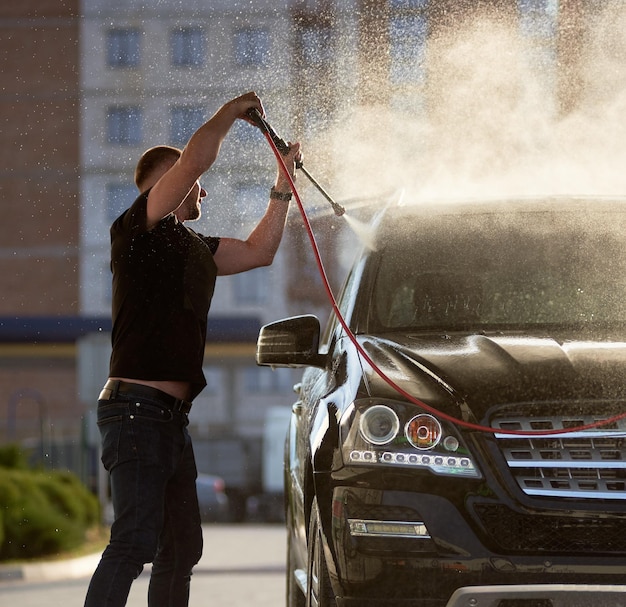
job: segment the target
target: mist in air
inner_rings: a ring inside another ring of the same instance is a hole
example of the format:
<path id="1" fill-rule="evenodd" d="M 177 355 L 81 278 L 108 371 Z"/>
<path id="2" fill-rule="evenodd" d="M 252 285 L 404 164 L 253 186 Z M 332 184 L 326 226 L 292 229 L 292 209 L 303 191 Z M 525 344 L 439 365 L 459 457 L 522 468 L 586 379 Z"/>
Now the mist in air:
<path id="1" fill-rule="evenodd" d="M 541 194 L 622 195 L 626 190 L 626 121 L 626 7 L 608 2 L 604 11 L 587 24 L 586 38 L 572 68 L 578 86 L 575 99 L 557 98 L 558 70 L 556 55 L 542 57 L 520 30 L 519 21 L 507 22 L 498 16 L 480 16 L 457 28 L 430 36 L 424 61 L 424 96 L 419 100 L 409 97 L 390 108 L 383 104 L 351 107 L 332 127 L 320 130 L 314 140 L 305 142 L 308 157 L 325 156 L 331 161 L 332 189 L 338 199 L 355 199 L 403 190 L 403 202 L 450 198 L 475 198 Z"/>

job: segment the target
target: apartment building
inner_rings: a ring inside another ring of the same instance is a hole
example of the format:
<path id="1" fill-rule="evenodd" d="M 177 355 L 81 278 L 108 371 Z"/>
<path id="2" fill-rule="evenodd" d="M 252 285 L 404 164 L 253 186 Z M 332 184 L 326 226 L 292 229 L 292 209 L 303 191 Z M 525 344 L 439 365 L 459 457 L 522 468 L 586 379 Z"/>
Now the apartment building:
<path id="1" fill-rule="evenodd" d="M 7 404 L 7 416 L 0 423 L 0 438 L 31 440 L 32 444 L 65 440 L 93 444 L 93 398 L 106 372 L 110 307 L 109 224 L 136 197 L 131 174 L 141 151 L 160 142 L 179 146 L 221 103 L 248 90 L 256 90 L 263 99 L 269 120 L 284 138 L 303 141 L 308 169 L 358 217 L 364 199 L 384 201 L 390 193 L 380 164 L 374 170 L 349 158 L 350 140 L 387 145 L 386 128 L 402 133 L 403 123 L 375 121 L 359 132 L 343 128 L 361 114 L 371 116 L 382 108 L 429 116 L 433 94 L 429 55 L 441 32 L 485 9 L 507 16 L 533 45 L 538 77 L 553 79 L 554 105 L 570 106 L 576 99 L 569 93 L 576 74 L 566 70 L 589 11 L 597 10 L 596 0 L 472 0 L 235 0 L 143 2 L 139 0 L 42 0 L 0 9 L 4 70 L 1 191 L 6 221 L 1 225 L 0 400 Z M 254 341 L 259 325 L 286 315 L 315 311 L 325 316 L 329 308 L 298 213 L 294 210 L 274 266 L 219 280 L 211 313 L 205 368 L 208 384 L 192 414 L 195 435 L 208 439 L 236 431 L 257 440 L 266 408 L 290 402 L 294 374 L 284 370 L 273 372 L 254 366 Z M 209 194 L 197 230 L 209 234 L 244 236 L 263 211 L 274 176 L 274 158 L 260 132 L 243 122 L 232 128 L 219 159 L 202 181 Z M 338 288 L 355 242 L 342 219 L 337 218 L 302 174 L 297 182 L 313 219 L 316 236 L 333 286 Z M 42 423 L 53 419 L 54 431 L 42 433 Z"/>

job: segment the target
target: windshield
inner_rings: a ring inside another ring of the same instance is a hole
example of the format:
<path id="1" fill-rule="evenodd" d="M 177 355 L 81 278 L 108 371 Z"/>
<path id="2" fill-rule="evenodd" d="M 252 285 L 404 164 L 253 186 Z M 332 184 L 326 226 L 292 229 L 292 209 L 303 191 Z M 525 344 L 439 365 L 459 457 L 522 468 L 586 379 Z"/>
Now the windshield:
<path id="1" fill-rule="evenodd" d="M 626 250 L 624 213 L 543 213 L 467 215 L 421 218 L 402 234 L 386 239 L 386 246 L 378 254 L 368 325 L 370 331 L 399 330 L 496 328 L 506 326 L 593 324 L 609 324 L 626 321 Z"/>

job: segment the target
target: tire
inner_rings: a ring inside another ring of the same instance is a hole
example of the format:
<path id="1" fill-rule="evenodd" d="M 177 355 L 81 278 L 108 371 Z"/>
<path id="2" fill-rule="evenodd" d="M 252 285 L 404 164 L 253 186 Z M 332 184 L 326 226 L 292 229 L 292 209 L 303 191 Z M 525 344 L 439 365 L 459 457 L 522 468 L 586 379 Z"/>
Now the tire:
<path id="1" fill-rule="evenodd" d="M 288 531 L 287 536 L 287 558 L 286 581 L 286 601 L 287 607 L 306 607 L 306 599 L 296 581 L 294 573 L 296 569 L 297 565 L 293 556 L 292 537 L 290 531 L 291 527 L 288 523 L 287 527 Z"/>
<path id="2" fill-rule="evenodd" d="M 336 600 L 331 586 L 322 544 L 317 499 L 314 498 L 311 511 L 308 540 L 307 589 L 306 607 L 336 607 Z"/>

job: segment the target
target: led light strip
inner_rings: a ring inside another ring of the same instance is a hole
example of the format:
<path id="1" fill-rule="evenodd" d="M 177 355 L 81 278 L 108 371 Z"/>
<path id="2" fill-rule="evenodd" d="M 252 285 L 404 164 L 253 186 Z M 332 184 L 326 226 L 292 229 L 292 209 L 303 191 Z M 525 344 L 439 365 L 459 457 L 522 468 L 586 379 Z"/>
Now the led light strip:
<path id="1" fill-rule="evenodd" d="M 417 467 L 423 467 L 431 469 L 434 473 L 461 475 L 474 477 L 478 477 L 479 475 L 471 459 L 467 457 L 436 455 L 398 453 L 387 451 L 380 453 L 374 451 L 364 450 L 352 450 L 350 453 L 350 461 L 353 463 L 363 463 Z"/>

